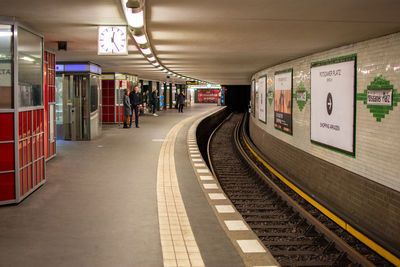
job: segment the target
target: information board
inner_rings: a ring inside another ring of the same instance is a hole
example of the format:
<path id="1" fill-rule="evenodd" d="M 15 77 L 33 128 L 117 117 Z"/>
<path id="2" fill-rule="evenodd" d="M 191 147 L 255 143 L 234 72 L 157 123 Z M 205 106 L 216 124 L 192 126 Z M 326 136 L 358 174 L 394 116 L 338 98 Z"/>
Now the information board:
<path id="1" fill-rule="evenodd" d="M 263 122 L 266 122 L 266 107 L 267 109 L 266 102 L 266 78 L 265 76 L 258 79 L 256 84 L 259 97 L 258 98 L 258 112 L 259 120 Z"/>
<path id="2" fill-rule="evenodd" d="M 197 90 L 198 98 L 198 102 L 203 103 L 217 103 L 219 94 L 219 89 L 199 89 Z"/>
<path id="3" fill-rule="evenodd" d="M 320 65 L 313 63 L 311 70 L 311 141 L 354 155 L 354 133 L 355 95 L 355 58 L 351 57 L 343 62 L 338 62 L 334 61 Z"/>
<path id="4" fill-rule="evenodd" d="M 251 87 L 251 112 L 254 118 L 255 116 L 255 105 L 256 107 L 255 98 L 255 86 L 256 88 L 255 80 L 252 80 Z"/>
<path id="5" fill-rule="evenodd" d="M 275 82 L 274 105 L 274 127 L 287 133 L 292 134 L 292 69 L 275 73 Z"/>

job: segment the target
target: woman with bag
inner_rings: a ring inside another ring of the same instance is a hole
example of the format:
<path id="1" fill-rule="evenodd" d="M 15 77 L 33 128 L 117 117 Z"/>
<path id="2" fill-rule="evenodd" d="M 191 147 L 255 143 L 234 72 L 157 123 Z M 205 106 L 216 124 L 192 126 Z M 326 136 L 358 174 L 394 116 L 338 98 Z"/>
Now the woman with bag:
<path id="1" fill-rule="evenodd" d="M 123 128 L 129 128 L 130 126 L 130 118 L 132 113 L 130 100 L 129 95 L 129 90 L 127 89 L 125 89 L 125 93 L 123 101 L 123 116 L 124 124 Z"/>

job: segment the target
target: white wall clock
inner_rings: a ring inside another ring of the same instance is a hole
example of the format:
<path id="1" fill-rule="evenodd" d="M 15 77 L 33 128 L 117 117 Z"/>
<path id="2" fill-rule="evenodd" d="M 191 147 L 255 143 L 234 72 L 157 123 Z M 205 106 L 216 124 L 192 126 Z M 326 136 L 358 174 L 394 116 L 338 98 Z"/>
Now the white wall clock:
<path id="1" fill-rule="evenodd" d="M 128 55 L 127 42 L 127 31 L 125 26 L 98 26 L 98 55 Z"/>

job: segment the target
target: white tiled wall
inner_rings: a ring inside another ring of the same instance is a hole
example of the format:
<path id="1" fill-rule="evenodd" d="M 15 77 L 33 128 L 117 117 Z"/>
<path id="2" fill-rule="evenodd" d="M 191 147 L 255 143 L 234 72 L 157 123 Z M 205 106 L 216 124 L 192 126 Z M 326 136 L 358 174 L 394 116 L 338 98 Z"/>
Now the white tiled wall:
<path id="1" fill-rule="evenodd" d="M 258 115 L 250 118 L 256 121 L 257 125 L 269 133 L 286 142 L 311 154 L 341 167 L 396 190 L 400 192 L 400 103 L 380 122 L 378 123 L 362 101 L 356 101 L 356 154 L 355 158 L 310 143 L 310 100 L 301 112 L 294 98 L 293 100 L 293 136 L 284 133 L 274 128 L 274 103 L 267 105 L 267 125 L 257 120 Z M 253 80 L 267 74 L 267 91 L 274 90 L 274 75 L 275 71 L 293 68 L 293 91 L 294 93 L 301 80 L 310 93 L 310 68 L 311 62 L 324 60 L 357 53 L 357 93 L 362 93 L 378 74 L 382 74 L 385 79 L 389 80 L 394 87 L 400 94 L 400 33 L 390 35 L 338 48 L 304 57 L 263 70 L 253 75 Z M 255 111 L 258 112 L 258 106 Z"/>

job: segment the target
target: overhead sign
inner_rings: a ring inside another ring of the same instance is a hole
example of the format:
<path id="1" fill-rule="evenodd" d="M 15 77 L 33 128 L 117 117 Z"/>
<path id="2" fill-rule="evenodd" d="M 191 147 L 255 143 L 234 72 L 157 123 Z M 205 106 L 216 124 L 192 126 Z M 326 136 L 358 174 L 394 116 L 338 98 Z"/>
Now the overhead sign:
<path id="1" fill-rule="evenodd" d="M 256 84 L 259 97 L 258 98 L 259 120 L 263 122 L 266 122 L 266 107 L 267 109 L 266 100 L 266 76 L 259 78 Z"/>
<path id="2" fill-rule="evenodd" d="M 199 82 L 195 81 L 186 81 L 186 85 L 199 85 Z"/>
<path id="3" fill-rule="evenodd" d="M 282 71 L 275 73 L 275 82 L 274 105 L 274 126 L 278 129 L 291 134 L 292 132 L 292 69 Z"/>
<path id="4" fill-rule="evenodd" d="M 392 100 L 393 90 L 391 89 L 380 89 L 376 90 L 367 90 L 367 105 L 382 106 L 392 106 Z"/>
<path id="5" fill-rule="evenodd" d="M 320 64 L 316 63 L 312 63 L 311 74 L 311 141 L 354 155 L 354 125 L 355 103 L 354 94 L 355 96 L 355 57 L 349 57 L 341 62 L 333 61 Z"/>

